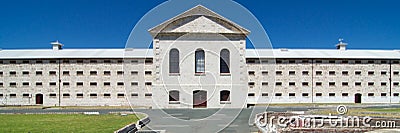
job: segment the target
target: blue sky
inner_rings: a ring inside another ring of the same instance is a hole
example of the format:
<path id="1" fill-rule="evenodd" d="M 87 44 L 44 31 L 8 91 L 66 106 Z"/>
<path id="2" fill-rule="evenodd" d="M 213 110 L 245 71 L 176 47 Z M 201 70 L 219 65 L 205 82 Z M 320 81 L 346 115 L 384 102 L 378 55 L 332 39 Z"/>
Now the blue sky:
<path id="1" fill-rule="evenodd" d="M 237 0 L 235 1 L 248 9 L 260 22 L 265 29 L 274 48 L 325 48 L 329 49 L 333 48 L 339 37 L 344 38 L 349 44 L 349 49 L 400 49 L 400 8 L 398 8 L 400 1 L 396 0 L 284 0 L 277 1 L 260 0 Z M 0 48 L 5 49 L 36 48 L 50 48 L 49 41 L 58 40 L 65 44 L 65 48 L 124 48 L 130 34 L 136 23 L 151 9 L 164 2 L 160 0 L 147 0 L 143 1 L 135 0 L 120 0 L 116 1 L 106 0 L 43 0 L 39 1 L 27 0 L 4 0 L 0 2 Z M 186 7 L 181 9 L 177 7 L 176 11 L 186 9 Z M 225 12 L 221 8 L 219 12 Z M 169 16 L 164 16 L 164 18 L 169 18 Z M 156 21 L 165 21 L 161 19 Z M 217 5 L 216 7 L 225 5 Z M 147 31 L 144 34 L 148 35 Z"/>

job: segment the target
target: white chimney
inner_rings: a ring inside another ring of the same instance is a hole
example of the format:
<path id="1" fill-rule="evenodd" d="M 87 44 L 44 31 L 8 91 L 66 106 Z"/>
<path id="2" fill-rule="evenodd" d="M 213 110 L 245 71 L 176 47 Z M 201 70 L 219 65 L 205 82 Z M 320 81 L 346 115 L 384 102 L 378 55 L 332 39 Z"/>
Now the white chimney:
<path id="1" fill-rule="evenodd" d="M 347 43 L 344 43 L 344 40 L 341 38 L 340 37 L 339 42 L 336 46 L 336 47 L 338 50 L 345 51 L 346 49 Z"/>
<path id="2" fill-rule="evenodd" d="M 54 42 L 51 42 L 53 50 L 61 50 L 63 45 L 64 44 L 61 44 L 58 40 Z"/>

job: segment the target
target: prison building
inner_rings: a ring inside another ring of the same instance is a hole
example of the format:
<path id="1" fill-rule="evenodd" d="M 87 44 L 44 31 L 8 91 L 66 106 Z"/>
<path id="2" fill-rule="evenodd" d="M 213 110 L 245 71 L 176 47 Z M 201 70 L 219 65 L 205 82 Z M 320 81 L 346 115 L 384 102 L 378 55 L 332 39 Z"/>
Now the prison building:
<path id="1" fill-rule="evenodd" d="M 63 49 L 60 42 L 52 42 L 52 49 L 22 49 L 14 50 L 4 49 L 0 50 L 0 105 L 82 106 L 140 106 L 158 108 L 242 108 L 248 105 L 276 103 L 400 103 L 400 79 L 400 52 L 396 50 L 354 50 L 346 48 L 347 43 L 341 42 L 331 49 L 246 49 L 246 39 L 250 31 L 206 8 L 199 5 L 148 30 L 153 38 L 153 47 L 149 49 L 128 48 L 124 49 Z"/>

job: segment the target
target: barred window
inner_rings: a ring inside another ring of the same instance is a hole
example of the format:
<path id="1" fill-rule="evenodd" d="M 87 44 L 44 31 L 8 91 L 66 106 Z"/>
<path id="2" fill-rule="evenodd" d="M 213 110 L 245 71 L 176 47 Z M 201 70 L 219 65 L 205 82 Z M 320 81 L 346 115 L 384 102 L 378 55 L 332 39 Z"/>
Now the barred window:
<path id="1" fill-rule="evenodd" d="M 196 50 L 195 53 L 195 72 L 198 73 L 204 73 L 205 71 L 205 55 L 204 50 L 203 50 L 199 49 L 201 50 Z"/>

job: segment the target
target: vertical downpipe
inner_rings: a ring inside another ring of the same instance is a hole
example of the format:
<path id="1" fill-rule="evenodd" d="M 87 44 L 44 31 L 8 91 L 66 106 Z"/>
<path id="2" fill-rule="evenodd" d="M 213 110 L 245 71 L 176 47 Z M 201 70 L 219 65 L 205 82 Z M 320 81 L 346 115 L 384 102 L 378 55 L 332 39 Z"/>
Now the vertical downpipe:
<path id="1" fill-rule="evenodd" d="M 389 60 L 389 104 L 391 104 L 392 100 L 392 62 L 393 61 Z"/>
<path id="2" fill-rule="evenodd" d="M 59 95 L 58 98 L 59 96 L 58 103 L 60 107 L 61 105 L 61 77 L 60 79 L 61 75 L 60 77 L 61 73 L 61 59 L 59 59 L 58 62 L 58 82 L 59 80 L 58 87 L 58 91 Z"/>
<path id="3" fill-rule="evenodd" d="M 312 94 L 311 92 L 312 103 L 314 103 L 314 59 L 311 60 L 311 66 L 312 64 L 311 69 L 312 67 L 311 71 L 312 69 L 311 76 L 311 80 L 312 78 L 311 83 L 311 85 L 312 89 L 311 87 L 312 91 L 311 89 Z"/>

